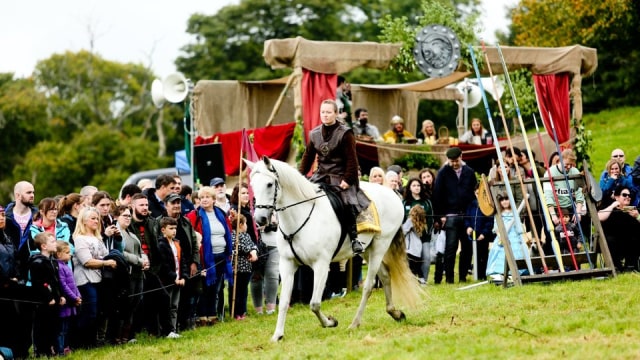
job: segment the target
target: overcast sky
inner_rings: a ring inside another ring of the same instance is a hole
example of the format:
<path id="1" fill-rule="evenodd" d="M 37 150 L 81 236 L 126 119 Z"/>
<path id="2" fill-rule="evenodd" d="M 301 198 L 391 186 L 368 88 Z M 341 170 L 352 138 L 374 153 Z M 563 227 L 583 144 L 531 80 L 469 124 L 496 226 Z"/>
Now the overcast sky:
<path id="1" fill-rule="evenodd" d="M 67 50 L 74 51 L 90 48 L 90 33 L 94 34 L 94 50 L 106 59 L 125 63 L 130 62 L 151 65 L 156 75 L 162 78 L 175 71 L 174 60 L 180 55 L 179 48 L 193 40 L 185 31 L 188 18 L 193 13 L 215 14 L 221 7 L 230 4 L 237 4 L 240 0 L 191 0 L 173 1 L 163 0 L 147 1 L 125 0 L 94 1 L 89 0 L 12 0 L 3 2 L 0 14 L 0 72 L 13 72 L 20 77 L 29 76 L 38 61 L 48 58 L 55 53 L 62 53 Z M 482 0 L 485 15 L 482 22 L 486 28 L 482 36 L 489 44 L 495 40 L 493 34 L 496 28 L 506 29 L 504 4 L 515 4 L 518 0 Z"/>

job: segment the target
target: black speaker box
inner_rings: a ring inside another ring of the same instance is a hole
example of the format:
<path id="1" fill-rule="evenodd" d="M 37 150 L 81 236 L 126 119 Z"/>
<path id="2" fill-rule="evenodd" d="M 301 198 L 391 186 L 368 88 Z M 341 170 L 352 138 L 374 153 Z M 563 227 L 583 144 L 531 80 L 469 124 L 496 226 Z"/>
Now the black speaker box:
<path id="1" fill-rule="evenodd" d="M 209 186 L 211 180 L 216 177 L 220 177 L 226 181 L 224 162 L 222 148 L 222 143 L 214 143 L 212 144 L 207 144 L 194 146 L 194 152 L 197 175 L 200 182 L 203 186 Z"/>

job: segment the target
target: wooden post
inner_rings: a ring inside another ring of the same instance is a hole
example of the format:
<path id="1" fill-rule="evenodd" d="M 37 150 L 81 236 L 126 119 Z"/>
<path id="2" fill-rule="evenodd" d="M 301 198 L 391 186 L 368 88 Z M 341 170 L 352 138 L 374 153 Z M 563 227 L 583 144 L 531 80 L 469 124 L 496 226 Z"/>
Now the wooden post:
<path id="1" fill-rule="evenodd" d="M 266 127 L 270 126 L 274 119 L 278 111 L 281 106 L 283 99 L 292 83 L 295 77 L 293 73 L 291 74 L 290 74 L 286 84 L 281 93 L 265 125 L 265 127 Z"/>

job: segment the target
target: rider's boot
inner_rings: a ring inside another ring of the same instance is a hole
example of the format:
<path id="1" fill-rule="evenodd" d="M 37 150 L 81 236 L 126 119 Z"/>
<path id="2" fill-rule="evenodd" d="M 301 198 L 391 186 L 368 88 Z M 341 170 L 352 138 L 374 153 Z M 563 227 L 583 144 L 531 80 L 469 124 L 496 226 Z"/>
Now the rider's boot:
<path id="1" fill-rule="evenodd" d="M 352 220 L 349 234 L 351 241 L 352 250 L 355 255 L 360 254 L 364 252 L 364 247 L 362 243 L 357 239 L 357 223 L 356 221 L 358 213 L 355 207 L 351 206 L 352 216 Z"/>

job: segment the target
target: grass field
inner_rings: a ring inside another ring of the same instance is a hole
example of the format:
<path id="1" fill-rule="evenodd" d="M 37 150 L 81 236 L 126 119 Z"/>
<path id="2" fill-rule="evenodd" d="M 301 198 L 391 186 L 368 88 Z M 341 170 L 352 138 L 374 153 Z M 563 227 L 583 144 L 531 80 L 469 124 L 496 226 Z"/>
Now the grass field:
<path id="1" fill-rule="evenodd" d="M 640 304 L 637 300 L 639 274 L 623 274 L 614 279 L 527 285 L 504 289 L 491 284 L 460 292 L 457 285 L 428 285 L 426 298 L 420 308 L 407 311 L 407 321 L 395 323 L 384 311 L 384 298 L 381 290 L 376 290 L 371 298 L 362 326 L 351 332 L 347 327 L 356 309 L 360 293 L 355 291 L 340 299 L 334 299 L 323 303 L 323 309 L 341 322 L 337 328 L 323 329 L 306 305 L 294 305 L 289 312 L 285 339 L 279 343 L 268 342 L 277 321 L 275 315 L 263 316 L 252 314 L 244 321 L 232 321 L 184 332 L 181 339 L 159 339 L 141 338 L 138 344 L 74 352 L 70 358 L 77 359 L 293 359 L 519 359 L 640 359 Z"/>
<path id="2" fill-rule="evenodd" d="M 604 168 L 607 162 L 610 158 L 611 151 L 616 148 L 622 148 L 625 152 L 626 158 L 626 162 L 632 166 L 635 159 L 640 153 L 640 107 L 626 107 L 610 111 L 606 111 L 596 114 L 589 114 L 585 115 L 583 120 L 587 130 L 591 130 L 593 135 L 593 151 L 591 155 L 592 163 L 591 163 L 594 174 L 599 174 Z"/>
<path id="3" fill-rule="evenodd" d="M 184 332 L 182 338 L 173 340 L 140 337 L 138 344 L 75 352 L 68 358 L 75 359 L 325 359 L 581 359 L 640 359 L 640 302 L 638 298 L 640 274 L 628 273 L 612 279 L 533 284 L 505 289 L 489 284 L 461 292 L 456 285 L 430 285 L 426 287 L 427 294 L 420 308 L 406 311 L 407 321 L 395 323 L 385 312 L 383 293 L 377 289 L 372 296 L 360 328 L 353 331 L 346 330 L 356 310 L 360 292 L 349 293 L 345 298 L 331 300 L 323 303 L 325 313 L 336 317 L 341 323 L 337 328 L 323 329 L 306 305 L 294 305 L 289 312 L 284 341 L 274 344 L 269 341 L 275 326 L 276 316 L 259 316 L 253 313 L 244 321 L 230 321 L 210 327 Z M 609 157 L 612 149 L 619 147 L 625 151 L 630 164 L 640 152 L 639 130 L 640 108 L 623 108 L 584 117 L 586 126 L 593 134 L 592 168 L 597 178 Z"/>

